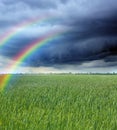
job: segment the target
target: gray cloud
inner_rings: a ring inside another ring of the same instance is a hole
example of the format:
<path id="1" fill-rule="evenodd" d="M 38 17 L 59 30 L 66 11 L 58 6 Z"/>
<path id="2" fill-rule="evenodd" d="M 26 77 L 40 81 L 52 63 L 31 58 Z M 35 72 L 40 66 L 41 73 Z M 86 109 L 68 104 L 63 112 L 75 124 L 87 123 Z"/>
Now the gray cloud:
<path id="1" fill-rule="evenodd" d="M 21 3 L 23 3 L 33 8 L 35 8 L 35 7 L 43 9 L 44 8 L 52 8 L 56 7 L 56 2 L 55 2 L 52 0 L 47 0 L 49 1 L 43 0 L 32 0 L 34 1 L 30 0 L 22 0 L 18 1 L 12 0 L 7 1 L 9 0 L 3 0 L 3 2 L 4 4 L 9 6 L 14 5 Z"/>
<path id="2" fill-rule="evenodd" d="M 51 14 L 58 19 L 52 22 L 47 22 L 46 24 L 37 26 L 36 28 L 33 27 L 24 31 L 20 33 L 18 37 L 13 38 L 4 46 L 0 48 L 0 55 L 5 56 L 11 59 L 15 56 L 33 41 L 38 38 L 42 35 L 42 29 L 46 31 L 43 32 L 45 33 L 54 29 L 59 28 L 66 27 L 67 33 L 58 39 L 53 40 L 46 46 L 41 48 L 41 50 L 37 51 L 31 56 L 24 61 L 26 66 L 32 67 L 45 66 L 55 66 L 53 67 L 59 66 L 72 65 L 78 65 L 76 64 L 82 65 L 87 62 L 94 63 L 93 61 L 97 61 L 102 61 L 101 66 L 96 62 L 92 68 L 99 67 L 103 67 L 116 66 L 117 56 L 117 15 L 116 17 L 117 11 L 117 0 L 93 0 L 95 1 L 89 0 L 57 0 L 59 1 L 50 0 L 46 1 L 42 0 L 38 1 L 39 0 L 22 0 L 18 1 L 12 0 L 1 0 L 0 5 L 0 27 L 1 29 L 0 34 L 1 34 L 14 25 L 23 21 L 30 18 Z"/>

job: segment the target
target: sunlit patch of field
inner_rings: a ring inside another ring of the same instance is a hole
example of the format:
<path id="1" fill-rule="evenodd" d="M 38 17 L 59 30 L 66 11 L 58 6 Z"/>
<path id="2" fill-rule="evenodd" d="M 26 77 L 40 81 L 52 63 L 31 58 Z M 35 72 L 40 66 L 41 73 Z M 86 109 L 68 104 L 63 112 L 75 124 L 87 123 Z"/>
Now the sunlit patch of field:
<path id="1" fill-rule="evenodd" d="M 117 75 L 68 75 L 21 75 L 13 80 L 9 85 L 5 92 L 0 94 L 0 130 L 117 130 Z"/>

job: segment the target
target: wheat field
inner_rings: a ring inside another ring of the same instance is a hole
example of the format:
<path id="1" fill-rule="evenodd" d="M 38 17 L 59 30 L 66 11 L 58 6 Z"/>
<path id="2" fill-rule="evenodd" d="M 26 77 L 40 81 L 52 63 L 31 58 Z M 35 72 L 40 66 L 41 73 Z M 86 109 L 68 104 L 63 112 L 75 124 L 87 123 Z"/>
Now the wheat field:
<path id="1" fill-rule="evenodd" d="M 117 130 L 117 75 L 84 75 L 62 74 L 49 74 L 47 75 L 14 75 L 11 82 L 8 85 L 5 92 L 0 92 L 0 130 Z"/>

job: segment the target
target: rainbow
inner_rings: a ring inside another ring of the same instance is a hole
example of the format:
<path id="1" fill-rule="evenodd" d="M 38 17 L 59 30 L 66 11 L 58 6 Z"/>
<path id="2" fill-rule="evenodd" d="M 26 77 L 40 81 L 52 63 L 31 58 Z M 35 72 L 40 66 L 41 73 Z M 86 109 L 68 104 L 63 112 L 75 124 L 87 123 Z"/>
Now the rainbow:
<path id="1" fill-rule="evenodd" d="M 26 29 L 36 24 L 40 24 L 40 23 L 48 21 L 52 21 L 56 19 L 57 18 L 51 15 L 49 15 L 45 16 L 47 15 L 39 17 L 38 17 L 26 20 L 19 24 L 18 24 L 10 29 L 2 35 L 0 37 L 0 47 L 1 47 L 5 44 L 12 38 L 16 36 L 21 32 Z"/>
<path id="2" fill-rule="evenodd" d="M 66 32 L 62 30 L 57 30 L 59 31 L 55 31 L 51 33 L 50 33 L 47 35 L 40 38 L 29 44 L 30 45 L 26 47 L 19 53 L 13 58 L 14 62 L 10 64 L 9 68 L 11 71 L 11 73 L 15 71 L 13 70 L 16 70 L 17 67 L 20 66 L 21 63 L 26 60 L 27 56 L 28 57 L 38 49 L 39 49 L 46 44 L 50 43 L 48 42 L 51 41 L 56 38 L 60 38 L 58 37 L 61 36 L 65 33 L 66 33 Z M 12 74 L 8 74 L 6 75 L 2 75 L 0 79 L 1 80 L 0 83 L 1 81 L 0 87 L 0 91 L 6 90 L 5 89 L 6 87 L 10 81 L 11 77 L 12 79 Z"/>

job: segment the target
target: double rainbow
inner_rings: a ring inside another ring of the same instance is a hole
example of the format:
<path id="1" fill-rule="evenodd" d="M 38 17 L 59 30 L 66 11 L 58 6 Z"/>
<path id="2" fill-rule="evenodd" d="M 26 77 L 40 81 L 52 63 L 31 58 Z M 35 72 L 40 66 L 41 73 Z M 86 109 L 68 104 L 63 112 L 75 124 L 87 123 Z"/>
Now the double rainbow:
<path id="1" fill-rule="evenodd" d="M 28 57 L 38 49 L 39 49 L 46 44 L 47 44 L 54 39 L 57 38 L 65 33 L 65 31 L 63 30 L 57 30 L 59 31 L 54 31 L 38 39 L 33 42 L 28 44 L 30 46 L 26 46 L 21 52 L 16 55 L 13 59 L 14 62 L 9 65 L 8 66 L 11 73 L 15 71 L 13 70 L 16 70 L 17 67 L 21 65 L 22 62 L 26 60 L 27 56 Z M 0 91 L 4 91 L 10 81 L 11 77 L 12 79 L 12 74 L 5 74 L 7 75 L 2 75 L 0 78 Z M 7 41 L 13 37 L 18 33 L 16 28 L 16 30 L 14 30 L 16 31 L 10 32 L 5 36 L 7 37 L 4 37 L 1 43 L 2 43 L 3 46 Z M 35 23 L 34 20 L 32 23 L 30 22 L 24 26 L 24 23 L 22 27 L 25 28 L 26 28 L 30 26 Z M 35 22 L 37 23 L 37 21 Z"/>

